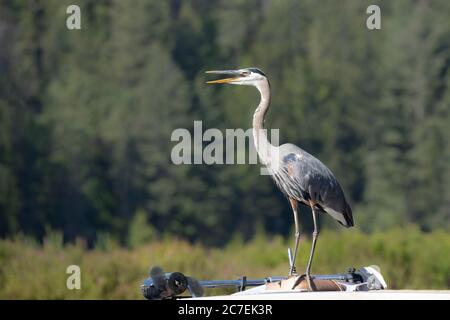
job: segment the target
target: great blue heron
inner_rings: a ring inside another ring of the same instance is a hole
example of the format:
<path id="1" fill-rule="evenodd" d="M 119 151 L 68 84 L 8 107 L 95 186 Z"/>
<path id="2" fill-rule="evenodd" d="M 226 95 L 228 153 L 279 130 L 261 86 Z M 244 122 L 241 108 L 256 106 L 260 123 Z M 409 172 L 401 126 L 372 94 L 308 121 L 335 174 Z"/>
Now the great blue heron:
<path id="1" fill-rule="evenodd" d="M 207 73 L 225 75 L 229 77 L 206 82 L 211 84 L 224 83 L 239 85 L 249 85 L 257 88 L 261 97 L 260 102 L 253 115 L 253 133 L 255 146 L 261 161 L 267 168 L 278 187 L 288 198 L 294 214 L 295 230 L 295 237 L 294 252 L 289 271 L 289 275 L 296 275 L 295 263 L 300 237 L 300 229 L 298 215 L 298 203 L 302 204 L 311 208 L 314 228 L 312 243 L 308 264 L 304 275 L 311 291 L 310 273 L 318 235 L 318 228 L 316 218 L 316 212 L 329 214 L 342 225 L 348 228 L 354 225 L 351 207 L 346 200 L 343 190 L 331 170 L 315 157 L 293 144 L 284 144 L 278 147 L 272 145 L 268 140 L 264 130 L 264 119 L 270 104 L 270 84 L 265 74 L 257 68 L 245 68 L 237 70 L 221 70 L 207 71 Z"/>

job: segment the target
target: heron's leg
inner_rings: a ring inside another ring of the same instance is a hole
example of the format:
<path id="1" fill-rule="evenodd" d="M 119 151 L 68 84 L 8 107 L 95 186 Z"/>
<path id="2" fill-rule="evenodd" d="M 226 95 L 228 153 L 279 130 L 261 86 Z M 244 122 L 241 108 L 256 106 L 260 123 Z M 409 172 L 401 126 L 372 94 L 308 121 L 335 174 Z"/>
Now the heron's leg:
<path id="1" fill-rule="evenodd" d="M 308 285 L 311 292 L 312 290 L 310 276 L 310 272 L 313 259 L 315 250 L 315 248 L 318 236 L 318 230 L 316 218 L 316 214 L 313 203 L 311 203 L 312 216 L 313 218 L 314 229 L 312 241 L 312 245 L 309 259 L 305 274 L 308 282 Z"/>
<path id="2" fill-rule="evenodd" d="M 297 274 L 295 264 L 298 247 L 300 238 L 300 230 L 298 214 L 298 204 L 297 200 L 290 198 L 289 199 L 293 212 L 294 216 L 295 228 L 295 239 L 294 252 L 292 260 L 292 264 L 290 267 L 289 275 Z"/>

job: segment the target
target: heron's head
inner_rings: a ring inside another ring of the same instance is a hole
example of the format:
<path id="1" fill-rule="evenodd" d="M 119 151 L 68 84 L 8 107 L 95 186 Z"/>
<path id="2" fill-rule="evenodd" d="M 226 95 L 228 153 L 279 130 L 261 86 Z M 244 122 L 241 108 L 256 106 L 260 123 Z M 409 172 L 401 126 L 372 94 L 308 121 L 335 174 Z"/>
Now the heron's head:
<path id="1" fill-rule="evenodd" d="M 217 74 L 222 75 L 227 77 L 221 79 L 209 81 L 206 83 L 211 84 L 221 84 L 225 83 L 237 85 L 249 85 L 253 86 L 258 87 L 262 84 L 268 82 L 266 76 L 260 69 L 256 68 L 243 68 L 245 69 L 231 70 L 218 70 L 206 71 L 206 73 L 213 74 Z"/>

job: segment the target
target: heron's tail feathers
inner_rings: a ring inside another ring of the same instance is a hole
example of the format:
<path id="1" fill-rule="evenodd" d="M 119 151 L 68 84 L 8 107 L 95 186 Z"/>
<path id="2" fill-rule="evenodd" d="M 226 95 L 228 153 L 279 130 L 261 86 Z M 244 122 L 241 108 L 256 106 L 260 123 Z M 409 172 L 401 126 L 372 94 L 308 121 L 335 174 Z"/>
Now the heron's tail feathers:
<path id="1" fill-rule="evenodd" d="M 348 228 L 352 227 L 354 226 L 354 222 L 352 212 L 352 210 L 349 204 L 347 202 L 346 205 L 345 210 L 343 213 L 346 223 L 344 226 Z"/>

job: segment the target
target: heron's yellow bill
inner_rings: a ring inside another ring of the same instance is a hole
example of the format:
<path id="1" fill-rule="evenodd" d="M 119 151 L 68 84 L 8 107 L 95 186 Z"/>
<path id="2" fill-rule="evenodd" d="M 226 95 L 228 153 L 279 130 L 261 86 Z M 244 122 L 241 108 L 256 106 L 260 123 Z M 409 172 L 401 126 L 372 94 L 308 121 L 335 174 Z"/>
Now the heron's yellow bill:
<path id="1" fill-rule="evenodd" d="M 205 82 L 208 84 L 224 83 L 228 83 L 234 81 L 232 80 L 236 80 L 236 78 L 223 78 L 225 79 L 221 79 L 209 81 Z"/>

